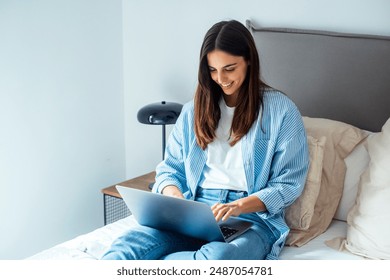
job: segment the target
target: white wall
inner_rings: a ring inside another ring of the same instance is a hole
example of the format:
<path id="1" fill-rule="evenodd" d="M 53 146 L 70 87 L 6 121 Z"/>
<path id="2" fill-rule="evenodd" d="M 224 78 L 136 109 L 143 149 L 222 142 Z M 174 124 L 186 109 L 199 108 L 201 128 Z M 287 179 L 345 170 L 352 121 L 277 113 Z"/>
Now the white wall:
<path id="1" fill-rule="evenodd" d="M 173 0 L 160 1 L 156 0 L 124 0 L 124 90 L 125 96 L 126 150 L 127 176 L 132 177 L 153 170 L 161 158 L 161 131 L 159 127 L 142 125 L 136 121 L 137 110 L 148 103 L 164 100 L 183 103 L 192 98 L 196 85 L 199 50 L 205 33 L 217 20 L 236 19 L 244 23 L 247 18 L 259 25 L 266 27 L 284 27 L 314 29 L 343 32 L 390 35 L 390 1 L 386 0 L 316 0 L 279 0 L 275 1 L 257 0 L 196 0 L 191 1 Z"/>
<path id="2" fill-rule="evenodd" d="M 122 61 L 122 0 L 28 0 L 22 1 L 0 0 L 0 221 L 0 259 L 20 259 L 103 225 L 102 188 L 125 179 L 125 159 Z"/>

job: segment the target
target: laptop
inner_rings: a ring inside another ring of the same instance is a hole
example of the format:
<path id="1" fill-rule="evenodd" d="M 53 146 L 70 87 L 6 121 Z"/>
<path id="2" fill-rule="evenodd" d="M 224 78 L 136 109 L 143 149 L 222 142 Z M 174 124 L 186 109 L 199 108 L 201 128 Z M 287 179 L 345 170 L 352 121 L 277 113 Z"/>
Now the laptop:
<path id="1" fill-rule="evenodd" d="M 146 226 L 162 230 L 166 230 L 181 233 L 181 234 L 208 241 L 220 241 L 228 242 L 240 235 L 251 227 L 253 223 L 235 218 L 230 218 L 226 221 L 217 223 L 209 205 L 196 201 L 178 198 L 136 189 L 117 185 L 116 187 L 133 216 L 140 225 Z"/>

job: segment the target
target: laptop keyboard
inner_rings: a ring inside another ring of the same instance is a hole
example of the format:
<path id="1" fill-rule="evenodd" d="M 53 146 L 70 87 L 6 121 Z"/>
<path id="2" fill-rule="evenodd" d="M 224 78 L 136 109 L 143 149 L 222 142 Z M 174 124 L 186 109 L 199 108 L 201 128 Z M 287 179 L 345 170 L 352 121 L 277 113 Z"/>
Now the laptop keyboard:
<path id="1" fill-rule="evenodd" d="M 228 238 L 237 232 L 239 230 L 230 227 L 224 226 L 220 226 L 220 228 L 224 237 L 226 238 L 224 239 Z"/>

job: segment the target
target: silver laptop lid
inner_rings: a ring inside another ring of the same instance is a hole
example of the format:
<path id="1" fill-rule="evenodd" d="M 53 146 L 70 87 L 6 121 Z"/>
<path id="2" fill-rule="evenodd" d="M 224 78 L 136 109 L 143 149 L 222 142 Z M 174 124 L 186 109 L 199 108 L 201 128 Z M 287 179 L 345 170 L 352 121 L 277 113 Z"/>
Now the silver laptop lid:
<path id="1" fill-rule="evenodd" d="M 159 229 L 172 231 L 208 241 L 225 241 L 218 224 L 215 220 L 214 216 L 210 208 L 207 204 L 189 200 L 172 197 L 150 192 L 119 186 L 115 186 L 138 223 L 142 225 Z"/>

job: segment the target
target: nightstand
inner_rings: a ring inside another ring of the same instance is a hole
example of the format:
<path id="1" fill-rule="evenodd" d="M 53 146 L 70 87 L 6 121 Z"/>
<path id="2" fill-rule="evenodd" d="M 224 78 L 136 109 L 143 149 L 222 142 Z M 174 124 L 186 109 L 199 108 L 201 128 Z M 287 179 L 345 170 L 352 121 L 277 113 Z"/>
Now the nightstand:
<path id="1" fill-rule="evenodd" d="M 118 220 L 126 217 L 130 215 L 131 213 L 122 199 L 115 186 L 118 185 L 148 191 L 150 191 L 149 185 L 154 182 L 155 177 L 155 173 L 154 171 L 143 175 L 114 185 L 101 190 L 103 194 L 104 212 L 104 224 L 106 225 L 114 222 Z"/>

